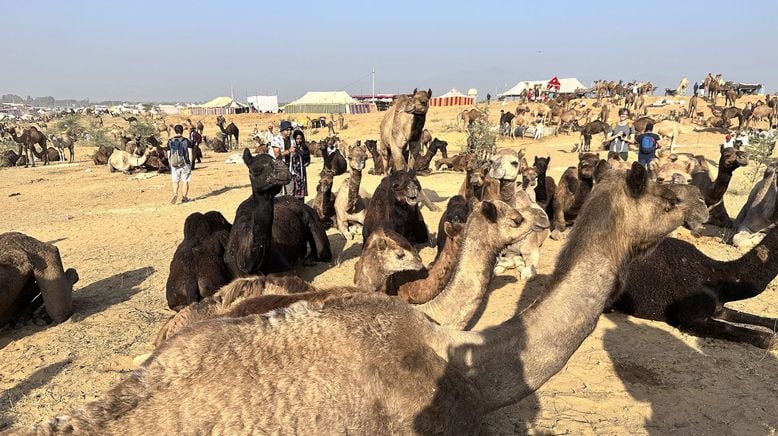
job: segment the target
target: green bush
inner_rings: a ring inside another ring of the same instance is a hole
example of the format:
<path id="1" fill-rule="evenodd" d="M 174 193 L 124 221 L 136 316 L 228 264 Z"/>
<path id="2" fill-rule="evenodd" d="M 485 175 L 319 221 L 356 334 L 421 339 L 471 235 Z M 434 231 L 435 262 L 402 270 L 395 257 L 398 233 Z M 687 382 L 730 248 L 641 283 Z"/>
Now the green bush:
<path id="1" fill-rule="evenodd" d="M 494 153 L 496 145 L 496 126 L 489 122 L 489 109 L 486 105 L 477 108 L 486 115 L 471 124 L 468 128 L 467 148 L 466 152 L 475 156 L 477 165 L 483 164 L 489 161 Z"/>
<path id="2" fill-rule="evenodd" d="M 749 165 L 751 180 L 752 183 L 762 177 L 764 169 L 771 162 L 777 139 L 775 135 L 769 135 L 765 137 L 758 135 L 751 135 L 749 138 L 749 145 L 743 148 L 749 153 Z"/>

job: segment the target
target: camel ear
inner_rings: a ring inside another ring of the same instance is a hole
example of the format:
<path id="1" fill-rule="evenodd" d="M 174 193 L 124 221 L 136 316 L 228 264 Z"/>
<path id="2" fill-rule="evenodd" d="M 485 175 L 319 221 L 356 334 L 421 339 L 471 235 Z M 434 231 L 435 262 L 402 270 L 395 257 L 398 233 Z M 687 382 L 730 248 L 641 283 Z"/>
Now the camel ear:
<path id="1" fill-rule="evenodd" d="M 387 243 L 385 238 L 378 238 L 377 242 L 376 243 L 376 247 L 380 250 L 385 250 L 387 246 Z"/>
<path id="2" fill-rule="evenodd" d="M 599 182 L 604 176 L 607 172 L 611 170 L 611 166 L 607 160 L 600 160 L 594 172 L 593 176 L 595 183 Z"/>
<path id="3" fill-rule="evenodd" d="M 638 198 L 644 194 L 648 183 L 648 174 L 644 166 L 637 162 L 633 162 L 632 168 L 627 176 L 627 185 L 629 192 L 633 197 Z"/>
<path id="4" fill-rule="evenodd" d="M 481 204 L 481 212 L 490 222 L 495 223 L 497 222 L 497 209 L 495 205 L 489 201 L 483 201 Z"/>
<path id="5" fill-rule="evenodd" d="M 252 158 L 252 156 L 250 151 L 248 148 L 244 148 L 243 159 L 244 162 L 247 166 L 250 165 Z"/>

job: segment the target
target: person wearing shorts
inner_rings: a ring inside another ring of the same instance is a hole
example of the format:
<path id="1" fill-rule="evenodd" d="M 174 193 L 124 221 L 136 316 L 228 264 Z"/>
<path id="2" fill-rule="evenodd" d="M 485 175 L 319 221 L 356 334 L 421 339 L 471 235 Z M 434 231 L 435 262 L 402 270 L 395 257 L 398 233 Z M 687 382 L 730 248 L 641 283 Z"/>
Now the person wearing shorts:
<path id="1" fill-rule="evenodd" d="M 188 194 L 191 177 L 191 163 L 194 159 L 193 152 L 194 149 L 190 141 L 182 136 L 183 132 L 183 125 L 176 125 L 174 128 L 175 136 L 168 140 L 168 160 L 170 163 L 173 188 L 173 195 L 171 200 L 171 204 L 175 204 L 178 198 L 179 186 L 183 181 L 183 195 L 181 199 L 181 203 L 189 202 Z"/>

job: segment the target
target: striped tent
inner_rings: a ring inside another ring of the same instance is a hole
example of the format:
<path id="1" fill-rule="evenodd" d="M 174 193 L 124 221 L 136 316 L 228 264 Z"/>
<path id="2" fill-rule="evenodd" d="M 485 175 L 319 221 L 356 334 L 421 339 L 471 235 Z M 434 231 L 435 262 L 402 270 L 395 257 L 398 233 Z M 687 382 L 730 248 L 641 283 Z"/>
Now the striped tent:
<path id="1" fill-rule="evenodd" d="M 210 101 L 203 104 L 191 107 L 189 111 L 190 115 L 222 115 L 242 113 L 248 112 L 248 107 L 245 105 L 238 102 L 232 98 L 224 96 L 226 97 L 217 97 Z"/>
<path id="2" fill-rule="evenodd" d="M 453 89 L 448 92 L 438 97 L 435 97 L 430 100 L 430 106 L 452 106 L 473 105 L 475 101 L 474 97 L 465 95 L 456 89 Z"/>

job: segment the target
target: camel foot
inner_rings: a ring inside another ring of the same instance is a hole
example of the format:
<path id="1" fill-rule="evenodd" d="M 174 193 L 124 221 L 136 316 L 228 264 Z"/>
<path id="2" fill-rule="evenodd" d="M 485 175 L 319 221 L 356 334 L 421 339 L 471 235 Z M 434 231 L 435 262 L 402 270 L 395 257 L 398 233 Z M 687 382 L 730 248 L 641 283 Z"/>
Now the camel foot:
<path id="1" fill-rule="evenodd" d="M 558 230 L 553 230 L 550 236 L 552 240 L 564 240 L 566 237 L 566 233 Z"/>
<path id="2" fill-rule="evenodd" d="M 520 276 L 521 280 L 530 280 L 534 279 L 537 275 L 537 272 L 534 266 L 529 266 L 521 269 Z"/>

